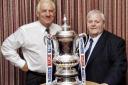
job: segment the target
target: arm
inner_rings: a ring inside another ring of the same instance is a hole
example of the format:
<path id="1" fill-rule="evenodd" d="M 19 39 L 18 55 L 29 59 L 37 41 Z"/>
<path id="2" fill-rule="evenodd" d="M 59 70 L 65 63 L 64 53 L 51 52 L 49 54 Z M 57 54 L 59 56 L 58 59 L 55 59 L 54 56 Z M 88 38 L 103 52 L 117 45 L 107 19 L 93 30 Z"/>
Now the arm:
<path id="1" fill-rule="evenodd" d="M 121 39 L 118 40 L 120 41 L 111 41 L 112 46 L 111 47 L 110 52 L 111 50 L 111 56 L 110 54 L 112 65 L 111 63 L 111 67 L 108 73 L 108 77 L 107 75 L 104 81 L 104 83 L 107 83 L 109 85 L 117 85 L 122 79 L 125 74 L 127 66 L 126 65 L 127 61 L 126 63 L 126 52 L 125 45 L 125 41 Z"/>
<path id="2" fill-rule="evenodd" d="M 17 54 L 17 49 L 21 47 L 22 45 L 23 47 L 24 39 L 21 31 L 23 30 L 20 29 L 18 30 L 14 33 L 9 36 L 3 43 L 1 47 L 1 49 L 3 56 L 13 64 L 18 67 L 20 68 L 24 68 L 23 67 L 25 64 L 26 63 L 25 60 L 21 59 L 18 53 Z"/>

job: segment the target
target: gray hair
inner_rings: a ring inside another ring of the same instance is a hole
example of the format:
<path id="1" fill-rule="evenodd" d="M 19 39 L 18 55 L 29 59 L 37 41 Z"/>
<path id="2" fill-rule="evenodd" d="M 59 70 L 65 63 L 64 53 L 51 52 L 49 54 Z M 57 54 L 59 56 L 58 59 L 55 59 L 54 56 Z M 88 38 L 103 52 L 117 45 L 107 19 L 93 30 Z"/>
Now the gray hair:
<path id="1" fill-rule="evenodd" d="M 97 9 L 93 10 L 92 10 L 88 12 L 87 17 L 87 18 L 91 15 L 95 14 L 99 14 L 101 17 L 104 23 L 105 21 L 105 17 L 103 13 L 99 10 L 95 10 Z"/>
<path id="2" fill-rule="evenodd" d="M 37 5 L 36 10 L 38 12 L 40 12 L 40 7 L 41 3 L 50 3 L 54 9 L 55 11 L 56 9 L 56 7 L 54 2 L 52 1 L 54 0 L 40 0 Z"/>

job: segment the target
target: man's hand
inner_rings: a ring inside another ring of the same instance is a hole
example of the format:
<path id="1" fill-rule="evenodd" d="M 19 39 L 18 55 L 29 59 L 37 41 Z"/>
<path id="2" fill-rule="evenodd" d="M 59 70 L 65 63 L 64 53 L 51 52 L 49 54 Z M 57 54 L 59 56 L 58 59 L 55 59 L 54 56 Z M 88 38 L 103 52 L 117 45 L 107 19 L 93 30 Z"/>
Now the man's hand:
<path id="1" fill-rule="evenodd" d="M 28 67 L 27 62 L 21 70 L 25 72 L 27 72 L 29 70 Z"/>

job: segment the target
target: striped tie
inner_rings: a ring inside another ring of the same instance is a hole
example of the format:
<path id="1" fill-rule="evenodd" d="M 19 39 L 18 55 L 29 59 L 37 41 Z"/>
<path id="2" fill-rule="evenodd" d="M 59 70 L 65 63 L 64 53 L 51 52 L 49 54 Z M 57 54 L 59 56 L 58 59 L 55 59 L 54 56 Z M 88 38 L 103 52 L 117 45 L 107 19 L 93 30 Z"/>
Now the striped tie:
<path id="1" fill-rule="evenodd" d="M 93 41 L 94 40 L 90 38 L 89 42 L 89 44 L 90 42 L 89 47 L 85 53 L 85 62 L 87 62 L 88 57 L 90 53 Z"/>

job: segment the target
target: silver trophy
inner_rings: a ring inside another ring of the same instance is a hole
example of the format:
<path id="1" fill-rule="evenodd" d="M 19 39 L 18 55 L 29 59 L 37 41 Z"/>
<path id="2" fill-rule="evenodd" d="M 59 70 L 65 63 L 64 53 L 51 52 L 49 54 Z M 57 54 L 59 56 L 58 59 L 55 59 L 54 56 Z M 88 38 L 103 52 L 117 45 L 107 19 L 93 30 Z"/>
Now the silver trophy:
<path id="1" fill-rule="evenodd" d="M 86 65 L 84 51 L 84 47 L 87 42 L 87 37 L 88 36 L 84 33 L 78 35 L 72 30 L 70 30 L 70 26 L 67 25 L 67 20 L 65 16 L 64 15 L 64 20 L 63 18 L 64 24 L 62 26 L 63 30 L 59 32 L 55 35 L 53 35 L 55 36 L 47 35 L 44 41 L 48 40 L 47 41 L 47 51 L 48 55 L 47 60 L 47 64 L 46 81 L 46 85 L 86 85 L 86 76 L 85 71 Z M 52 69 L 53 71 L 52 63 L 56 66 L 55 79 L 56 80 L 52 81 Z M 79 67 L 80 72 L 81 70 L 81 82 L 78 77 L 78 73 L 77 69 L 79 68 L 74 68 L 78 65 Z M 86 40 L 83 40 L 83 35 L 86 39 Z M 54 48 L 52 47 L 53 42 L 54 44 Z M 55 53 L 52 53 L 53 49 Z M 75 42 L 79 41 L 78 42 L 78 43 Z M 53 57 L 51 56 L 54 55 Z"/>
<path id="2" fill-rule="evenodd" d="M 57 48 L 59 53 L 57 54 L 59 55 L 55 55 L 53 59 L 53 63 L 55 64 L 56 68 L 55 77 L 56 77 L 53 83 L 53 85 L 81 85 L 81 84 L 78 78 L 78 73 L 76 69 L 75 67 L 74 69 L 75 66 L 79 64 L 79 56 L 74 53 L 74 48 L 75 50 L 74 46 L 76 35 L 74 31 L 68 29 L 71 27 L 67 25 L 67 20 L 65 16 L 64 15 L 64 20 L 63 18 L 64 24 L 62 26 L 63 30 L 57 33 L 55 36 L 58 43 L 58 48 Z"/>

